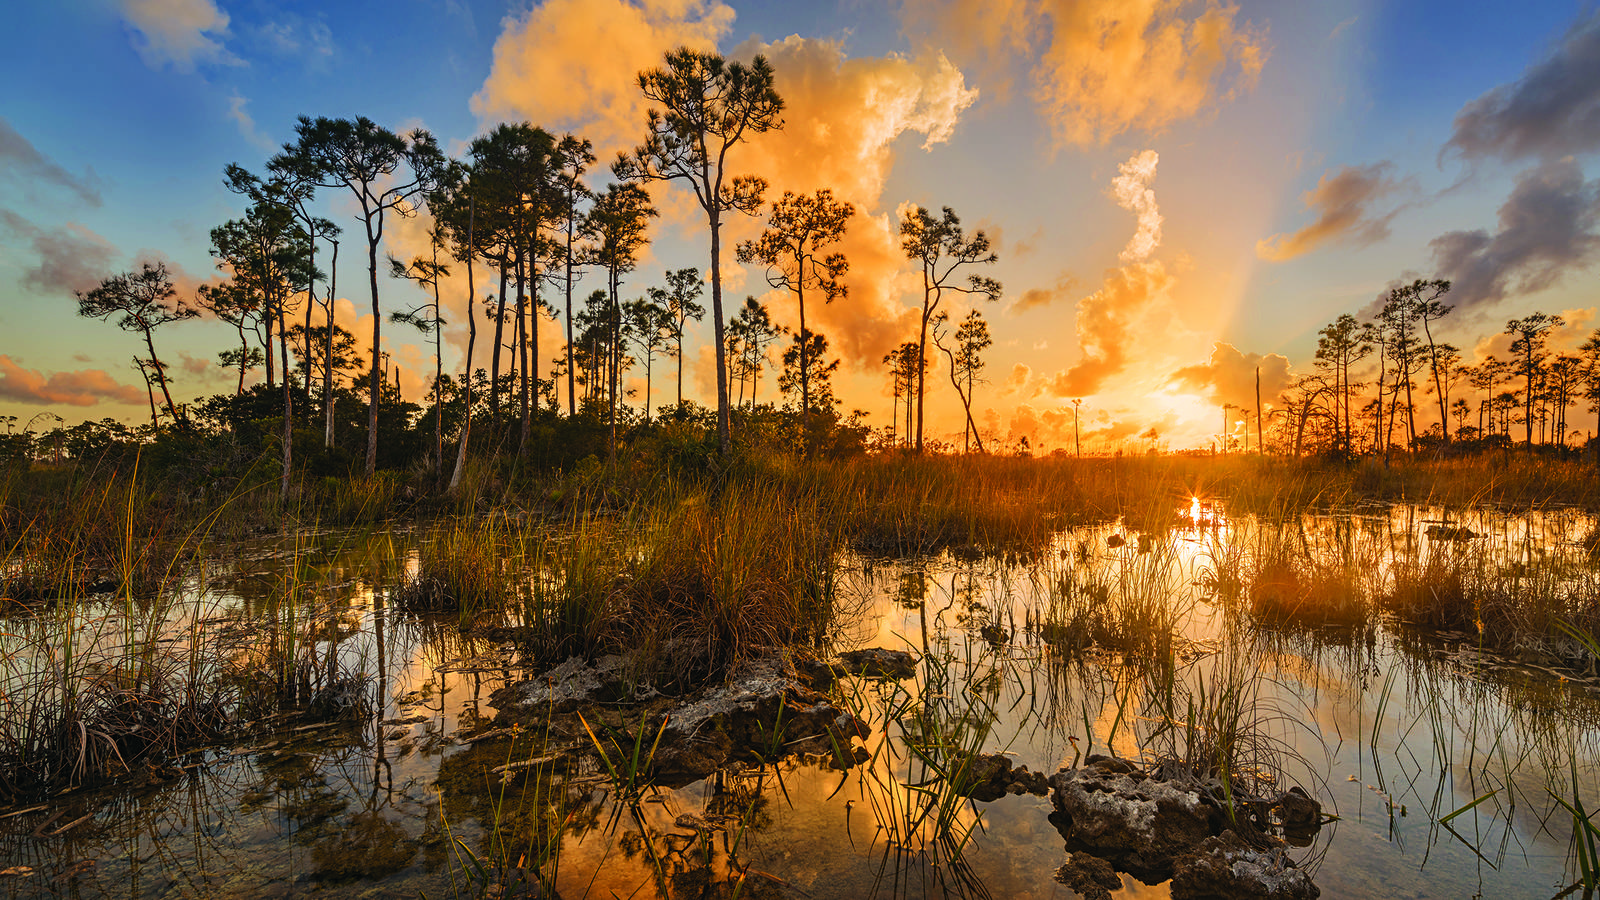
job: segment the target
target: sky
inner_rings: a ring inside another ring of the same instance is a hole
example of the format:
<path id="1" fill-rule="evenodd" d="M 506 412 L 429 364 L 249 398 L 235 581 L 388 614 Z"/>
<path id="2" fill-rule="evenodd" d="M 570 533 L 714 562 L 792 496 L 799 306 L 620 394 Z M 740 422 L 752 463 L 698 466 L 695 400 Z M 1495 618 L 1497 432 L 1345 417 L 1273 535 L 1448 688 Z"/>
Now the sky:
<path id="1" fill-rule="evenodd" d="M 947 207 L 991 239 L 999 261 L 982 272 L 1005 285 L 1001 299 L 946 298 L 953 321 L 980 307 L 995 339 L 973 402 L 974 419 L 1000 446 L 1071 447 L 1075 407 L 1086 448 L 1204 447 L 1217 439 L 1223 403 L 1252 408 L 1258 368 L 1265 400 L 1312 364 L 1318 330 L 1343 313 L 1365 315 L 1392 285 L 1420 277 L 1453 281 L 1443 333 L 1470 361 L 1504 349 L 1503 323 L 1536 310 L 1564 316 L 1555 347 L 1573 347 L 1597 327 L 1595 263 L 1600 253 L 1600 10 L 1591 2 L 1224 3 L 1169 0 L 838 0 L 809 3 L 705 0 L 546 0 L 534 4 L 441 0 L 301 4 L 266 0 L 68 0 L 9 11 L 13 37 L 0 65 L 0 225 L 0 414 L 28 421 L 148 418 L 138 336 L 77 315 L 74 293 L 147 261 L 166 261 L 183 293 L 221 277 L 209 252 L 209 230 L 244 211 L 222 180 L 230 162 L 259 172 L 303 116 L 367 117 L 396 130 L 426 127 L 453 156 L 501 121 L 522 121 L 591 138 L 603 163 L 642 140 L 648 107 L 634 78 L 679 45 L 771 61 L 786 126 L 734 149 L 729 171 L 766 177 L 770 196 L 828 188 L 858 210 L 840 247 L 849 256 L 848 296 L 806 313 L 842 360 L 835 392 L 871 426 L 888 426 L 894 401 L 883 355 L 915 335 L 922 282 L 898 248 L 898 215 L 910 206 Z M 652 185 L 661 216 L 624 296 L 639 296 L 675 268 L 708 268 L 706 225 L 683 186 Z M 228 325 L 195 319 L 157 333 L 180 399 L 233 390 L 216 356 L 234 340 Z M 730 313 L 747 294 L 766 300 L 779 323 L 798 323 L 792 298 L 767 288 L 763 271 L 734 262 L 732 245 L 760 233 L 762 219 L 737 216 L 725 226 L 725 302 Z M 421 336 L 385 323 L 385 340 L 408 398 L 421 399 L 433 364 Z M 941 364 L 928 376 L 928 437 L 959 442 L 964 419 Z M 338 319 L 370 343 L 371 319 L 355 252 L 340 261 Z M 685 393 L 715 401 L 709 321 L 687 340 Z M 384 250 L 405 259 L 426 251 L 426 213 L 391 227 Z M 349 199 L 325 190 L 321 209 L 348 232 L 360 227 Z M 409 309 L 423 299 L 412 284 L 384 281 L 384 311 Z M 446 370 L 463 364 L 466 327 L 458 313 L 446 333 Z M 460 271 L 444 285 L 447 308 L 466 303 Z M 543 330 L 541 372 L 560 353 L 554 328 Z M 673 364 L 656 362 L 654 398 L 667 397 Z M 777 396 L 770 369 L 758 392 Z"/>

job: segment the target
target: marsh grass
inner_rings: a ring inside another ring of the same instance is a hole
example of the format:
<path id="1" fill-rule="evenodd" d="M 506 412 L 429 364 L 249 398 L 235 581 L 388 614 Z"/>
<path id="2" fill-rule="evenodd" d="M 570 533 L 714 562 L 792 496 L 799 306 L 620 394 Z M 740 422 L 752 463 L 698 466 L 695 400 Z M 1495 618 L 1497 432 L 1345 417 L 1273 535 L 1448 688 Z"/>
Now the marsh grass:
<path id="1" fill-rule="evenodd" d="M 138 524 L 145 507 L 136 481 L 129 481 L 124 498 L 106 497 L 97 509 L 117 526 L 120 544 L 103 550 L 118 583 L 114 593 L 92 597 L 73 592 L 44 608 L 10 619 L 0 637 L 0 797 L 24 798 L 130 775 L 145 767 L 158 768 L 184 752 L 236 733 L 254 718 L 293 709 L 324 717 L 370 712 L 364 679 L 354 674 L 356 662 L 341 656 L 334 642 L 317 638 L 321 616 L 308 614 L 301 600 L 299 553 L 263 617 L 252 619 L 225 612 L 206 588 L 207 575 L 194 550 L 205 538 L 206 519 L 186 534 L 155 541 Z"/>
<path id="2" fill-rule="evenodd" d="M 1151 535 L 1150 540 L 1101 549 L 1104 540 L 1086 539 L 1062 550 L 1034 569 L 1032 589 L 1025 616 L 1031 628 L 1055 651 L 1072 657 L 1094 649 L 1136 664 L 1169 658 L 1182 645 L 1184 626 L 1193 609 L 1171 533 Z"/>
<path id="3" fill-rule="evenodd" d="M 1254 819 L 1256 832 L 1270 829 L 1262 802 L 1295 785 L 1313 796 L 1327 793 L 1317 773 L 1327 766 L 1312 764 L 1301 748 L 1319 744 L 1309 710 L 1283 709 L 1280 692 L 1269 690 L 1270 682 L 1248 640 L 1187 664 L 1172 663 L 1146 682 L 1145 700 L 1139 714 L 1138 743 L 1161 777 L 1205 790 L 1237 827 Z"/>
<path id="4" fill-rule="evenodd" d="M 1563 630 L 1563 622 L 1590 634 L 1600 629 L 1600 575 L 1583 561 L 1581 551 L 1526 539 L 1480 536 L 1470 541 L 1436 541 L 1397 558 L 1377 600 L 1403 622 L 1431 629 L 1464 632 L 1474 637 L 1480 646 L 1537 661 L 1556 662 L 1592 670 L 1599 660 L 1590 648 Z"/>
<path id="5" fill-rule="evenodd" d="M 912 685 L 896 679 L 845 678 L 835 685 L 842 702 L 856 716 L 885 722 L 882 737 L 870 744 L 870 757 L 856 771 L 878 827 L 873 842 L 882 841 L 882 856 L 875 876 L 874 895 L 891 876 L 895 895 L 910 893 L 901 882 L 909 872 L 927 866 L 933 887 L 956 896 L 988 897 L 965 852 L 983 827 L 981 811 L 969 797 L 976 763 L 997 718 L 989 693 L 966 685 L 974 668 L 983 668 L 982 657 L 964 663 L 948 650 L 924 655 Z"/>
<path id="6" fill-rule="evenodd" d="M 433 533 L 433 539 L 422 546 L 417 574 L 397 587 L 392 598 L 397 608 L 410 612 L 455 614 L 463 625 L 470 625 L 485 613 L 504 610 L 514 594 L 514 574 L 523 564 L 520 553 L 505 540 L 508 529 L 503 516 L 492 515 L 476 520 L 455 519 Z"/>

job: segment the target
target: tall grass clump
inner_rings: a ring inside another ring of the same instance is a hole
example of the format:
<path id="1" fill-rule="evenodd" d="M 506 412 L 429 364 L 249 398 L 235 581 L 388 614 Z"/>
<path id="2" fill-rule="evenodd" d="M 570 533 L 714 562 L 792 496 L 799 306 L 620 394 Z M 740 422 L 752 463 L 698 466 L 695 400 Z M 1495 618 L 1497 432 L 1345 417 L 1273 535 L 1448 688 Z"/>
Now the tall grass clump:
<path id="1" fill-rule="evenodd" d="M 417 573 L 398 587 L 392 598 L 397 607 L 410 612 L 451 613 L 458 615 L 463 625 L 469 625 L 484 613 L 504 610 L 513 593 L 512 574 L 517 560 L 506 538 L 511 530 L 501 515 L 493 515 L 480 520 L 455 520 L 439 530 L 422 548 Z"/>
<path id="2" fill-rule="evenodd" d="M 634 571 L 630 588 L 632 613 L 651 625 L 663 644 L 696 665 L 716 670 L 764 650 L 818 639 L 831 613 L 836 535 L 816 495 L 783 493 L 766 486 L 733 484 L 712 500 L 687 499 L 657 514 L 647 525 L 648 545 Z"/>
<path id="3" fill-rule="evenodd" d="M 1427 628 L 1465 632 L 1476 637 L 1482 646 L 1535 659 L 1590 666 L 1599 662 L 1586 645 L 1573 639 L 1563 626 L 1571 626 L 1589 634 L 1600 632 L 1600 577 L 1578 554 L 1525 539 L 1478 537 L 1469 540 L 1432 542 L 1395 560 L 1383 587 L 1380 602 L 1403 622 Z"/>
<path id="4" fill-rule="evenodd" d="M 236 732 L 256 717 L 289 709 L 308 710 L 324 716 L 367 709 L 364 680 L 352 674 L 358 662 L 342 657 L 335 641 L 317 636 L 325 617 L 307 611 L 299 600 L 296 573 L 261 617 L 225 611 L 205 589 L 206 573 L 193 564 L 191 550 L 197 535 L 156 547 L 139 546 L 141 532 L 129 523 L 124 527 L 120 586 L 113 596 L 69 596 L 47 608 L 12 617 L 0 635 L 0 799 L 36 796 L 134 773 L 146 762 L 157 766 L 188 750 Z M 154 592 L 134 594 L 136 564 L 161 572 Z M 138 511 L 137 490 L 130 487 L 126 509 Z"/>
<path id="5" fill-rule="evenodd" d="M 1295 729 L 1311 729 L 1309 711 L 1287 711 L 1263 694 L 1267 678 L 1260 670 L 1257 653 L 1247 642 L 1183 666 L 1174 661 L 1147 681 L 1146 700 L 1139 716 L 1138 743 L 1160 777 L 1201 788 L 1237 825 L 1255 816 L 1262 831 L 1266 827 L 1261 803 L 1293 787 L 1318 787 L 1317 770 L 1297 748 L 1308 743 L 1294 736 Z"/>
<path id="6" fill-rule="evenodd" d="M 1164 659 L 1177 650 L 1194 603 L 1188 592 L 1181 589 L 1184 578 L 1171 535 L 1159 535 L 1145 542 L 1104 547 L 1104 538 L 1093 537 L 1064 548 L 1034 572 L 1033 597 L 1026 617 L 1040 637 L 1057 652 L 1073 657 L 1091 649 L 1119 656 L 1131 662 Z"/>
<path id="7" fill-rule="evenodd" d="M 1312 533 L 1304 516 L 1295 515 L 1277 521 L 1261 519 L 1248 523 L 1236 523 L 1229 536 L 1236 542 L 1249 547 L 1241 590 L 1251 616 L 1261 624 L 1279 628 L 1293 626 L 1353 629 L 1372 624 L 1374 611 L 1366 585 L 1369 573 L 1379 562 L 1367 547 L 1356 540 L 1345 516 L 1322 523 L 1332 527 Z"/>

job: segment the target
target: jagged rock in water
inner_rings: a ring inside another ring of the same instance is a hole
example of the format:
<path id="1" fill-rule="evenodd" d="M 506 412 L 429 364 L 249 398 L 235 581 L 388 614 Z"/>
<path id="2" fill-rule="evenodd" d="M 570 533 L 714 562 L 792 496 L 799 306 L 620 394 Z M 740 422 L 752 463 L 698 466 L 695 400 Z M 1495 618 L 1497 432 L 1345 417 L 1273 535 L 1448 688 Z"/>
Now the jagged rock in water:
<path id="1" fill-rule="evenodd" d="M 625 700 L 640 701 L 656 695 L 653 689 L 634 683 L 628 661 L 621 656 L 607 655 L 591 663 L 576 655 L 535 678 L 505 686 L 491 694 L 488 704 L 500 711 L 497 720 L 504 725 L 515 723 L 527 724 L 541 721 L 551 713 L 567 713 L 587 704 Z"/>
<path id="2" fill-rule="evenodd" d="M 835 667 L 847 674 L 871 677 L 902 679 L 914 677 L 916 670 L 916 658 L 911 652 L 876 648 L 870 648 L 840 653 Z"/>
<path id="3" fill-rule="evenodd" d="M 1205 840 L 1193 855 L 1179 861 L 1175 867 L 1171 887 L 1172 900 L 1313 900 L 1320 896 L 1320 890 L 1305 871 L 1296 867 L 1282 849 L 1257 849 L 1246 843 L 1238 834 L 1230 830 Z"/>
<path id="4" fill-rule="evenodd" d="M 833 754 L 836 764 L 845 768 L 859 761 L 851 739 L 870 735 L 870 726 L 832 704 L 826 697 L 811 688 L 790 662 L 775 654 L 743 663 L 724 683 L 707 687 L 665 715 L 665 726 L 659 716 L 647 726 L 649 733 L 662 732 L 653 763 L 660 771 L 697 776 L 707 776 L 731 761 L 763 762 L 796 753 Z"/>
<path id="5" fill-rule="evenodd" d="M 1067 863 L 1058 868 L 1054 875 L 1056 881 L 1067 886 L 1085 900 L 1109 900 L 1111 892 L 1122 888 L 1122 881 L 1111 864 L 1105 860 L 1084 852 L 1072 853 Z"/>
<path id="6" fill-rule="evenodd" d="M 1002 753 L 968 755 L 957 752 L 953 760 L 959 773 L 954 789 L 956 793 L 983 802 L 991 802 L 1009 793 L 1017 795 L 1028 793 L 1043 796 L 1049 792 L 1048 778 L 1042 773 L 1031 773 L 1026 765 L 1014 768 L 1010 759 Z"/>
<path id="7" fill-rule="evenodd" d="M 1118 758 L 1091 757 L 1083 767 L 1060 772 L 1051 777 L 1053 807 L 1069 823 L 1065 831 L 1070 847 L 1080 846 L 1145 880 L 1169 878 L 1176 859 L 1193 854 L 1203 841 L 1221 830 L 1221 811 L 1204 800 L 1198 788 L 1150 778 L 1132 762 Z"/>
<path id="8" fill-rule="evenodd" d="M 1321 805 L 1296 787 L 1270 799 L 1252 798 L 1237 801 L 1240 809 L 1262 829 L 1248 840 L 1231 830 L 1228 815 L 1220 805 L 1221 787 L 1156 777 L 1128 759 L 1090 755 L 1083 767 L 1059 772 L 1050 779 L 1056 821 L 1075 856 L 1084 850 L 1151 884 L 1172 877 L 1174 900 L 1200 900 L 1246 898 L 1265 900 L 1310 900 L 1320 893 L 1309 877 L 1285 855 L 1283 842 L 1269 832 L 1280 828 L 1288 835 L 1307 834 L 1321 825 Z"/>

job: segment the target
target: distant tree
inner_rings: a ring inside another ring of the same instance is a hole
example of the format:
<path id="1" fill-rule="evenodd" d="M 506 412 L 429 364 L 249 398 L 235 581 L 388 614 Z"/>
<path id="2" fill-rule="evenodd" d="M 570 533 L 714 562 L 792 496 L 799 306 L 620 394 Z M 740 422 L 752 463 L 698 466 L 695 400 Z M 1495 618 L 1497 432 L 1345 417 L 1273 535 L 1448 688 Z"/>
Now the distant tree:
<path id="1" fill-rule="evenodd" d="M 273 385 L 272 331 L 277 330 L 282 379 L 282 404 L 280 497 L 287 498 L 291 487 L 293 432 L 293 396 L 289 350 L 289 315 L 294 295 L 302 289 L 308 293 L 316 275 L 312 260 L 312 240 L 296 220 L 293 204 L 286 198 L 289 189 L 279 178 L 263 183 L 235 165 L 228 172 L 234 190 L 253 199 L 243 218 L 229 221 L 211 231 L 212 251 L 224 269 L 231 271 L 233 284 L 249 294 L 260 309 L 266 326 L 266 360 L 268 388 Z"/>
<path id="2" fill-rule="evenodd" d="M 1588 411 L 1600 414 L 1600 329 L 1596 329 L 1579 347 L 1579 354 L 1585 397 L 1590 403 Z M 1596 464 L 1600 467 L 1600 440 L 1596 440 Z M 1600 438 L 1600 421 L 1597 421 L 1596 435 Z"/>
<path id="3" fill-rule="evenodd" d="M 225 181 L 230 190 L 249 197 L 279 203 L 288 209 L 306 237 L 307 242 L 309 279 L 305 286 L 307 297 L 304 335 L 310 335 L 312 310 L 319 302 L 314 289 L 316 279 L 321 275 L 316 266 L 318 238 L 327 238 L 333 247 L 333 269 L 337 260 L 337 238 L 341 231 L 334 223 L 313 213 L 311 208 L 317 180 L 316 173 L 304 160 L 281 152 L 268 161 L 267 168 L 273 190 L 265 191 L 262 181 L 239 165 L 229 165 L 225 171 Z M 330 273 L 326 296 L 320 300 L 331 333 L 334 315 L 334 273 Z M 325 446 L 332 446 L 332 406 L 324 410 Z M 304 387 L 305 406 L 309 414 L 312 379 L 307 375 Z M 302 355 L 310 358 L 311 347 L 302 347 Z"/>
<path id="4" fill-rule="evenodd" d="M 76 292 L 79 316 L 106 320 L 116 316 L 116 325 L 124 331 L 139 333 L 145 343 L 149 356 L 143 359 L 149 368 L 153 382 L 161 389 L 166 409 L 181 430 L 187 430 L 188 424 L 182 410 L 173 402 L 165 369 L 154 348 L 153 335 L 156 328 L 198 316 L 200 310 L 179 298 L 164 263 L 144 263 L 139 273 L 123 273 L 105 279 L 98 287 L 86 292 Z"/>
<path id="5" fill-rule="evenodd" d="M 765 57 L 757 55 L 748 66 L 684 47 L 667 54 L 664 67 L 639 74 L 639 86 L 646 99 L 662 105 L 665 111 L 649 110 L 649 135 L 630 160 L 646 180 L 686 180 L 707 217 L 710 240 L 710 275 L 717 358 L 719 448 L 725 457 L 731 446 L 722 296 L 720 228 L 723 212 L 757 213 L 767 182 L 758 176 L 730 176 L 727 170 L 729 151 L 748 137 L 782 127 L 783 102 L 773 86 L 773 72 Z"/>
<path id="6" fill-rule="evenodd" d="M 435 473 L 443 467 L 443 436 L 441 386 L 443 381 L 442 362 L 442 330 L 447 321 L 442 316 L 440 292 L 440 279 L 449 275 L 449 266 L 439 262 L 438 253 L 445 239 L 441 222 L 436 218 L 434 226 L 429 230 L 431 257 L 416 256 L 408 264 L 390 255 L 389 260 L 392 277 L 413 281 L 432 294 L 432 300 L 408 310 L 391 312 L 391 321 L 416 328 L 421 334 L 433 336 L 435 364 L 435 376 L 432 388 L 435 416 L 435 441 L 432 456 Z"/>
<path id="7" fill-rule="evenodd" d="M 200 285 L 197 291 L 196 304 L 213 315 L 219 320 L 236 328 L 240 344 L 239 348 L 223 351 L 218 360 L 224 368 L 237 368 L 236 395 L 243 393 L 245 377 L 248 369 L 265 364 L 265 357 L 262 351 L 248 345 L 247 331 L 255 334 L 258 339 L 263 340 L 258 329 L 261 325 L 263 312 L 252 292 L 242 285 L 230 280 L 214 285 Z"/>
<path id="8" fill-rule="evenodd" d="M 1546 386 L 1551 410 L 1552 429 L 1551 434 L 1558 445 L 1565 446 L 1567 434 L 1567 411 L 1580 393 L 1583 379 L 1583 361 L 1577 356 L 1564 354 L 1556 357 L 1547 368 Z"/>
<path id="9" fill-rule="evenodd" d="M 623 275 L 636 268 L 638 254 L 648 242 L 647 229 L 649 219 L 658 215 L 646 190 L 638 182 L 618 181 L 597 195 L 585 223 L 585 229 L 593 242 L 588 261 L 606 270 L 610 310 L 607 319 L 611 332 L 607 342 L 613 356 L 608 362 L 608 405 L 610 412 L 611 448 L 615 450 L 622 347 L 620 293 Z"/>
<path id="10" fill-rule="evenodd" d="M 284 148 L 284 153 L 314 179 L 311 183 L 321 187 L 347 187 L 355 196 L 367 237 L 373 330 L 367 444 L 365 471 L 369 477 L 376 471 L 378 436 L 378 412 L 381 384 L 381 315 L 378 282 L 378 247 L 383 237 L 386 215 L 391 212 L 404 217 L 414 214 L 414 202 L 435 185 L 445 162 L 432 135 L 420 128 L 403 137 L 361 116 L 354 120 L 300 117 L 296 128 L 297 142 Z"/>
<path id="11" fill-rule="evenodd" d="M 942 328 L 948 321 L 948 315 L 942 312 L 936 318 L 933 332 L 936 345 L 946 354 L 950 380 L 963 404 L 966 422 L 963 452 L 967 452 L 968 437 L 975 439 L 980 453 L 985 452 L 982 442 L 971 413 L 973 390 L 985 365 L 980 354 L 994 343 L 981 312 L 975 309 L 970 311 L 957 330 L 954 339 L 955 348 L 948 347 L 943 340 Z"/>
<path id="12" fill-rule="evenodd" d="M 970 273 L 964 285 L 956 281 L 957 272 L 965 266 L 994 264 L 999 257 L 991 251 L 989 238 L 981 229 L 969 237 L 962 229 L 958 218 L 950 207 L 944 207 L 942 217 L 936 220 L 925 207 L 918 206 L 905 212 L 900 222 L 901 246 L 907 258 L 919 264 L 923 282 L 923 296 L 917 354 L 923 363 L 917 374 L 915 449 L 920 453 L 923 448 L 925 385 L 925 374 L 929 327 L 945 292 L 974 294 L 993 301 L 1000 297 L 1002 288 L 998 280 Z"/>
<path id="13" fill-rule="evenodd" d="M 832 411 L 839 402 L 833 393 L 832 380 L 840 365 L 839 359 L 826 361 L 828 342 L 824 334 L 812 332 L 803 339 L 797 334 L 781 356 L 782 370 L 779 379 L 779 388 L 785 396 L 796 394 L 802 382 L 809 381 L 813 388 L 810 398 L 816 410 Z M 803 429 L 811 419 L 802 416 L 801 420 Z M 809 367 L 809 373 L 804 372 L 802 367 Z"/>
<path id="14" fill-rule="evenodd" d="M 770 345 L 789 330 L 774 322 L 767 307 L 754 297 L 747 298 L 738 315 L 726 330 L 729 358 L 733 361 L 730 365 L 730 377 L 736 377 L 741 384 L 739 400 L 743 400 L 743 384 L 747 379 L 751 386 L 751 406 L 754 406 L 760 376 L 767 360 Z"/>
<path id="15" fill-rule="evenodd" d="M 1449 344 L 1439 344 L 1431 333 L 1430 323 L 1446 316 L 1454 309 L 1439 299 L 1451 289 L 1451 282 L 1444 280 L 1424 280 L 1418 279 L 1408 288 L 1417 311 L 1417 318 L 1423 327 L 1438 406 L 1443 440 L 1447 444 L 1450 439 L 1447 410 L 1449 403 L 1449 383 L 1444 379 L 1445 371 L 1441 357 L 1444 350 L 1455 351 Z"/>
<path id="16" fill-rule="evenodd" d="M 684 357 L 683 344 L 687 322 L 691 319 L 698 321 L 704 317 L 705 309 L 697 301 L 703 290 L 703 284 L 697 267 L 667 272 L 667 288 L 653 287 L 649 288 L 649 295 L 654 302 L 667 310 L 670 324 L 668 339 L 671 343 L 670 354 L 677 359 L 677 405 L 681 407 L 683 402 L 682 381 Z"/>
<path id="17" fill-rule="evenodd" d="M 808 289 L 820 293 L 825 304 L 847 295 L 847 287 L 840 279 L 848 270 L 848 262 L 843 253 L 837 251 L 822 257 L 821 252 L 841 240 L 854 209 L 852 204 L 834 199 L 831 190 L 823 189 L 812 195 L 799 195 L 786 191 L 781 199 L 772 203 L 767 228 L 758 239 L 740 242 L 736 257 L 743 263 L 758 262 L 766 266 L 766 278 L 769 286 L 793 292 L 797 303 L 800 327 L 795 344 L 802 356 L 799 367 L 802 417 L 808 416 L 811 409 L 808 378 L 809 366 L 804 358 L 809 345 L 805 314 L 805 296 Z M 810 428 L 803 431 L 810 438 Z"/>
<path id="18" fill-rule="evenodd" d="M 640 298 L 626 303 L 623 312 L 624 332 L 644 356 L 646 379 L 644 402 L 645 420 L 649 422 L 651 413 L 650 399 L 654 355 L 670 338 L 672 326 L 671 312 L 651 299 Z"/>
<path id="19" fill-rule="evenodd" d="M 1330 372 L 1331 383 L 1329 387 L 1337 401 L 1334 412 L 1338 447 L 1339 452 L 1347 454 L 1353 452 L 1353 435 L 1351 421 L 1351 410 L 1353 387 L 1350 376 L 1351 367 L 1370 354 L 1374 348 L 1369 338 L 1372 332 L 1362 328 L 1354 317 L 1345 313 L 1319 331 L 1315 365 Z"/>
<path id="20" fill-rule="evenodd" d="M 552 163 L 553 177 L 552 182 L 558 203 L 556 210 L 564 238 L 561 258 L 564 269 L 566 338 L 569 349 L 575 340 L 574 325 L 573 292 L 575 281 L 580 275 L 577 267 L 576 242 L 582 227 L 582 215 L 579 210 L 580 203 L 594 195 L 584 184 L 581 178 L 596 160 L 591 141 L 568 134 L 563 136 L 557 145 Z M 575 382 L 574 368 L 569 365 L 566 369 L 568 385 L 569 416 L 576 415 Z"/>
<path id="21" fill-rule="evenodd" d="M 926 358 L 922 356 L 917 342 L 909 341 L 903 343 L 884 357 L 883 362 L 890 368 L 895 399 L 891 422 L 896 422 L 899 414 L 899 397 L 905 396 L 905 441 L 909 442 L 912 430 L 912 408 L 911 397 L 919 378 L 919 368 L 926 369 Z M 892 423 L 891 436 L 896 428 Z"/>
<path id="22" fill-rule="evenodd" d="M 1535 382 L 1539 377 L 1547 354 L 1546 348 L 1549 330 L 1565 324 L 1561 316 L 1536 312 L 1522 318 L 1509 320 L 1505 332 L 1514 337 L 1509 350 L 1517 357 L 1515 372 L 1525 378 L 1524 400 L 1525 445 L 1532 446 L 1533 422 L 1532 405 L 1534 400 Z"/>

